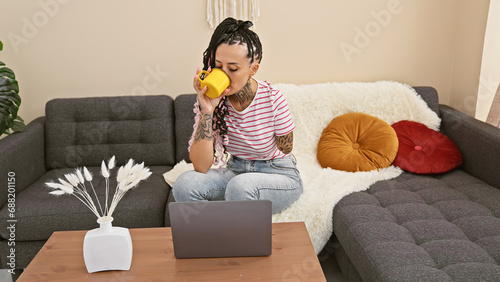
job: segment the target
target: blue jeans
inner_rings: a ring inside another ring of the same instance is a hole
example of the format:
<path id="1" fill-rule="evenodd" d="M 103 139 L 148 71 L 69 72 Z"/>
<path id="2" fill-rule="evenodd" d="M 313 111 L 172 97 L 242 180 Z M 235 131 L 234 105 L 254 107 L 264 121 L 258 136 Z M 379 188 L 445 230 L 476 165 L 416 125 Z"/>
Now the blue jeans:
<path id="1" fill-rule="evenodd" d="M 178 177 L 173 186 L 173 195 L 177 202 L 207 201 L 214 200 L 270 200 L 272 203 L 272 212 L 276 213 L 280 212 L 288 207 L 299 198 L 303 190 L 302 181 L 293 156 L 283 158 L 279 158 L 270 160 L 247 160 L 235 157 L 231 157 L 226 168 L 216 169 L 211 169 L 206 173 L 200 173 L 193 170 L 185 172 Z"/>

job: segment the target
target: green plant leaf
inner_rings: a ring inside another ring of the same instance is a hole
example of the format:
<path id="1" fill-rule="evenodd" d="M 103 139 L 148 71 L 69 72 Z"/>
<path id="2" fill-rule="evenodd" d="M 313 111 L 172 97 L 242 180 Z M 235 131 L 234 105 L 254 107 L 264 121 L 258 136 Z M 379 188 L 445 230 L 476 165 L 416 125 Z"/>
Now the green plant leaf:
<path id="1" fill-rule="evenodd" d="M 2 133 L 9 134 L 9 130 L 8 129 L 10 128 L 7 123 L 7 122 L 0 121 L 0 133 Z"/>
<path id="2" fill-rule="evenodd" d="M 13 85 L 9 86 L 0 86 L 0 100 L 4 103 L 8 103 L 8 101 L 9 101 L 18 107 L 20 106 L 21 100 L 20 96 L 18 94 L 18 90 L 17 86 Z"/>
<path id="3" fill-rule="evenodd" d="M 1 40 L 0 42 L 0 51 L 4 50 L 3 49 L 3 44 Z"/>
<path id="4" fill-rule="evenodd" d="M 12 92 L 17 95 L 17 94 L 19 91 L 19 89 L 17 85 L 17 82 L 7 84 L 7 82 L 4 86 L 2 83 L 2 78 L 0 78 L 0 93 L 7 93 Z"/>
<path id="5" fill-rule="evenodd" d="M 18 112 L 21 102 L 21 98 L 19 95 L 19 87 L 13 71 L 9 68 L 5 67 L 4 63 L 0 61 L 0 134 L 11 134 L 11 132 L 21 131 L 24 130 L 25 126 L 24 120 L 18 116 Z"/>
<path id="6" fill-rule="evenodd" d="M 10 104 L 9 106 L 1 107 L 0 108 L 0 116 L 3 115 L 9 115 L 11 114 L 10 109 Z"/>
<path id="7" fill-rule="evenodd" d="M 5 67 L 0 67 L 0 77 L 8 77 L 12 79 L 15 79 L 15 75 L 13 71 L 9 68 Z"/>
<path id="8" fill-rule="evenodd" d="M 13 110 L 11 106 L 10 108 L 10 105 L 2 105 L 0 108 L 0 116 L 3 115 L 8 116 L 12 116 L 12 118 L 15 118 L 17 115 L 17 113 L 14 108 Z M 2 104 L 4 104 L 3 102 Z"/>
<path id="9" fill-rule="evenodd" d="M 26 126 L 25 125 L 24 120 L 18 116 L 16 120 L 15 119 L 12 127 L 12 131 L 15 132 L 19 132 L 24 130 Z"/>

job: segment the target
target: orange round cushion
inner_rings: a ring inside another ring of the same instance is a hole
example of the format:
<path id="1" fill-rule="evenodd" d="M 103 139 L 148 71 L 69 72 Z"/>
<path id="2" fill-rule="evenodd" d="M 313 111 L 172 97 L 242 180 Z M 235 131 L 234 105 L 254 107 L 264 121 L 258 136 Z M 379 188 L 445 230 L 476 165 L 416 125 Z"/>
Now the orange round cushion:
<path id="1" fill-rule="evenodd" d="M 351 172 L 362 171 L 368 171 L 387 167 L 391 165 L 397 155 L 398 147 L 398 138 L 393 128 L 386 122 L 376 117 L 362 113 L 349 113 L 334 118 L 330 123 L 323 131 L 318 144 L 317 154 L 317 158 L 320 164 L 324 168 L 329 168 Z"/>

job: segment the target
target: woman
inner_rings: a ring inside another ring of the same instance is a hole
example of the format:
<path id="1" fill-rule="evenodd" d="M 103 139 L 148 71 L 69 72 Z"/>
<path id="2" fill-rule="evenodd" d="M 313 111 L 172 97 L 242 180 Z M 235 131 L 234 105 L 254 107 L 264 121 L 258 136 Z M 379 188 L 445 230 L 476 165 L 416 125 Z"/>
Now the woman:
<path id="1" fill-rule="evenodd" d="M 281 212 L 298 199 L 302 192 L 302 182 L 292 154 L 294 124 L 286 101 L 280 91 L 266 82 L 257 80 L 253 78 L 259 68 L 262 57 L 262 47 L 257 34 L 249 29 L 253 24 L 248 21 L 242 21 L 227 17 L 215 30 L 208 47 L 204 53 L 204 69 L 210 71 L 214 68 L 219 68 L 225 71 L 231 79 L 231 84 L 220 97 L 212 99 L 204 95 L 207 88 L 201 89 L 197 74 L 193 80 L 193 86 L 197 93 L 197 101 L 195 105 L 196 125 L 190 143 L 189 155 L 195 170 L 186 172 L 177 178 L 173 188 L 174 199 L 179 202 L 219 200 L 271 200 L 273 213 Z M 223 167 L 215 169 L 211 166 L 221 163 Z M 227 161 L 228 152 L 230 156 Z"/>

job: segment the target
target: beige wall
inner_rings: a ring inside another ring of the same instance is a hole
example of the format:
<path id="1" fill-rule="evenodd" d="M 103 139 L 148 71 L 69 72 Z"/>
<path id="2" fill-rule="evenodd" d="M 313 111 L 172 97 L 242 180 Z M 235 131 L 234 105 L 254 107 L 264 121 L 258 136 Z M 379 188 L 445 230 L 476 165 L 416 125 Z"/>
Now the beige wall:
<path id="1" fill-rule="evenodd" d="M 486 30 L 483 55 L 482 60 L 480 80 L 476 110 L 476 118 L 485 121 L 487 118 L 496 92 L 500 82 L 500 16 L 500 0 L 492 0 L 490 3 L 489 16 Z"/>
<path id="2" fill-rule="evenodd" d="M 475 116 L 477 98 L 480 75 L 483 50 L 488 11 L 490 1 L 481 1 L 457 0 L 457 21 L 454 33 L 454 59 L 452 67 L 452 78 L 449 104 L 455 108 L 472 116 Z"/>
<path id="3" fill-rule="evenodd" d="M 4 43 L 4 51 L 0 53 L 0 58 L 17 73 L 23 99 L 20 114 L 28 121 L 44 114 L 44 103 L 53 98 L 113 95 L 148 94 L 168 94 L 174 96 L 183 93 L 192 93 L 192 77 L 197 66 L 201 65 L 201 56 L 208 43 L 212 31 L 206 22 L 205 1 L 119 0 L 100 1 L 96 0 L 56 0 L 18 1 L 0 0 L 0 38 Z M 429 85 L 437 88 L 442 104 L 464 105 L 467 97 L 477 95 L 483 40 L 488 10 L 489 0 L 414 0 L 354 0 L 350 1 L 330 0 L 303 1 L 295 0 L 260 0 L 260 17 L 254 30 L 260 35 L 264 50 L 262 65 L 257 77 L 271 82 L 302 83 L 391 80 L 417 85 Z M 473 114 L 475 109 L 463 107 L 464 111 Z"/>

